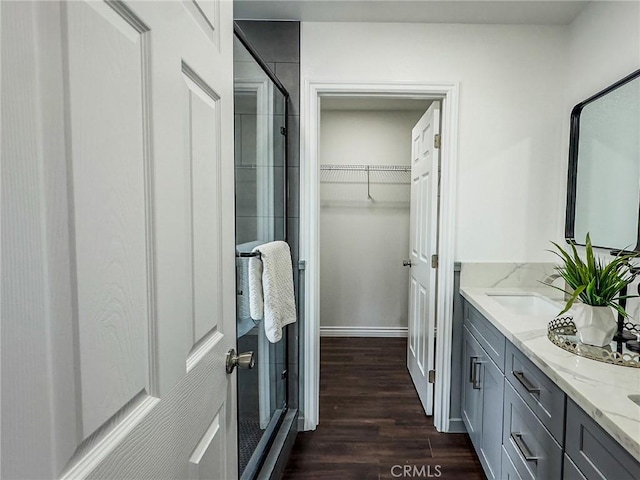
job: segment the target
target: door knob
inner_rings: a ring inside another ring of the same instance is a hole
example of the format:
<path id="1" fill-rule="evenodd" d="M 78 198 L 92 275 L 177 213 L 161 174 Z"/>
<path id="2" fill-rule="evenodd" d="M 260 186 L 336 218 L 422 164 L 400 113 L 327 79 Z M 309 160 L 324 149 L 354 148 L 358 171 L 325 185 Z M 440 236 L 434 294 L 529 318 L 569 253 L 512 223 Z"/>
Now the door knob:
<path id="1" fill-rule="evenodd" d="M 412 264 L 411 260 L 403 260 L 403 266 L 407 266 L 411 267 L 412 265 Z"/>
<path id="2" fill-rule="evenodd" d="M 254 367 L 255 363 L 254 355 L 253 351 L 245 352 L 237 355 L 235 349 L 231 348 L 227 353 L 226 358 L 226 371 L 229 375 L 233 372 L 236 366 L 242 369 L 251 369 Z"/>

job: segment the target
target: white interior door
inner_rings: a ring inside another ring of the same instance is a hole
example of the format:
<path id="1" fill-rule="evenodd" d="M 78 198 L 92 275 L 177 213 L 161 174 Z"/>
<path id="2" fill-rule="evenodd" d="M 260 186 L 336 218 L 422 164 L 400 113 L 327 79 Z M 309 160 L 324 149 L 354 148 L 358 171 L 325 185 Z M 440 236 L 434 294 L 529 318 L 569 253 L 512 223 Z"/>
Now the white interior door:
<path id="1" fill-rule="evenodd" d="M 232 2 L 196 0 L 185 2 L 1 2 L 1 7 L 2 315 L 1 477 L 6 479 L 99 478 L 124 479 L 231 479 L 237 477 L 235 376 L 225 373 L 225 353 L 235 345 Z"/>
<path id="2" fill-rule="evenodd" d="M 436 271 L 432 264 L 433 256 L 437 254 L 439 151 L 436 147 L 436 135 L 439 135 L 440 111 L 439 103 L 434 101 L 412 130 L 411 190 L 410 213 L 410 277 L 407 365 L 411 376 L 426 414 L 433 415 L 433 384 L 428 382 L 428 372 L 434 368 L 436 294 Z"/>

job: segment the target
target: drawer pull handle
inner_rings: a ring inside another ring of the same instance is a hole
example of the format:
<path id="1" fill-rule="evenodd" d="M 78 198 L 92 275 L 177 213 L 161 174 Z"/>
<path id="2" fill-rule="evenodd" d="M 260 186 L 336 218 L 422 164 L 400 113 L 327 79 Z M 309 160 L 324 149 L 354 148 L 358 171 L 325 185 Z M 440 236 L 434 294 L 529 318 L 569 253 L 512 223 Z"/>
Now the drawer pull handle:
<path id="1" fill-rule="evenodd" d="M 515 444 L 521 455 L 526 461 L 533 461 L 537 463 L 538 457 L 534 456 L 533 455 L 528 447 L 522 438 L 522 434 L 513 432 L 509 435 Z"/>
<path id="2" fill-rule="evenodd" d="M 478 359 L 480 357 L 476 356 L 472 356 L 470 357 L 469 376 L 469 383 L 471 383 L 475 384 L 475 363 Z"/>
<path id="3" fill-rule="evenodd" d="M 512 371 L 512 373 L 522 386 L 526 389 L 528 393 L 535 394 L 540 394 L 540 388 L 533 385 L 524 375 L 523 371 Z"/>
<path id="4" fill-rule="evenodd" d="M 476 359 L 473 364 L 473 375 L 474 379 L 473 384 L 473 389 L 481 389 L 480 379 L 480 375 L 478 373 L 480 369 L 475 367 L 479 367 L 486 362 L 479 361 Z"/>

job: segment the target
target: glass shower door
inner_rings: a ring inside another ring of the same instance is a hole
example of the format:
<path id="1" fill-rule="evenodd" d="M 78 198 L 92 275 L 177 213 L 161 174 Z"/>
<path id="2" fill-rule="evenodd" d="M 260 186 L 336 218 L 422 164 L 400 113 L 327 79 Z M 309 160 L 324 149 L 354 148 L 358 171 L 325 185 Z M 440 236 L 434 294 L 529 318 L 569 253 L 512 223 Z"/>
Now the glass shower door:
<path id="1" fill-rule="evenodd" d="M 286 98 L 242 43 L 235 37 L 234 52 L 235 145 L 236 238 L 237 306 L 237 352 L 254 351 L 255 367 L 249 370 L 238 370 L 238 411 L 239 473 L 243 479 L 255 478 L 286 408 L 287 375 L 286 370 L 286 329 L 281 340 L 273 345 L 267 340 L 261 320 L 252 319 L 249 311 L 248 272 L 249 254 L 256 246 L 276 240 L 286 240 L 286 128 Z"/>

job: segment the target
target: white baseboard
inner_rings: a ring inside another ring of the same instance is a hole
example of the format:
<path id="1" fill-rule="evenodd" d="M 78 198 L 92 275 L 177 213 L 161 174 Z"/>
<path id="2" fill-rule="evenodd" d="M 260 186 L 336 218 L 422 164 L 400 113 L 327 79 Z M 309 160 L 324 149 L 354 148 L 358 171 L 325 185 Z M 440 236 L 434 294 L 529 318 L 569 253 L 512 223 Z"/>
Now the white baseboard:
<path id="1" fill-rule="evenodd" d="M 408 333 L 407 327 L 385 327 L 371 326 L 367 327 L 355 326 L 320 326 L 320 337 L 368 337 L 407 337 Z"/>

